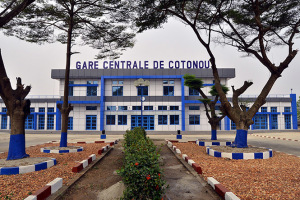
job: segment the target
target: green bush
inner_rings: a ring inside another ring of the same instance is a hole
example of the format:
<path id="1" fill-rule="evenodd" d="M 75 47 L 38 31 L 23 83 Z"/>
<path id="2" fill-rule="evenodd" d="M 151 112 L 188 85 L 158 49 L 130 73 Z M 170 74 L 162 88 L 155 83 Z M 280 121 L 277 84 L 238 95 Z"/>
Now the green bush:
<path id="1" fill-rule="evenodd" d="M 123 166 L 117 173 L 122 176 L 124 184 L 126 185 L 126 189 L 121 199 L 130 199 L 141 200 L 150 199 L 152 200 L 161 199 L 164 192 L 164 186 L 165 182 L 162 178 L 162 171 L 159 166 L 160 148 L 158 151 L 152 141 L 146 135 L 146 131 L 140 128 L 141 127 L 137 127 L 130 131 L 127 131 L 124 137 L 125 141 L 123 145 L 124 146 L 125 158 Z"/>

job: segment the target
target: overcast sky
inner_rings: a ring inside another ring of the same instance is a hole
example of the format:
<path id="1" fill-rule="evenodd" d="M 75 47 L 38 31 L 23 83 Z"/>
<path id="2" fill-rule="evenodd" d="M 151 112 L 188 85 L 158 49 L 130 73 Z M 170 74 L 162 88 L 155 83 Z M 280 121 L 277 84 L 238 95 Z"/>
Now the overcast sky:
<path id="1" fill-rule="evenodd" d="M 65 64 L 66 46 L 58 43 L 40 45 L 28 43 L 12 37 L 7 37 L 0 33 L 0 46 L 2 53 L 8 76 L 12 81 L 14 86 L 16 82 L 14 77 L 21 77 L 24 85 L 31 85 L 32 89 L 29 95 L 58 95 L 58 81 L 51 79 L 51 69 L 65 69 Z M 119 60 L 139 60 L 144 61 L 163 60 L 167 62 L 171 60 L 209 60 L 207 53 L 198 41 L 195 35 L 190 28 L 175 20 L 170 20 L 163 28 L 155 30 L 149 30 L 137 36 L 135 46 L 131 49 L 126 50 Z M 243 54 L 239 53 L 233 48 L 226 46 L 214 45 L 214 50 L 217 61 L 219 67 L 236 69 L 236 78 L 230 80 L 229 86 L 234 85 L 239 88 L 242 85 L 244 80 L 251 80 L 255 83 L 247 90 L 245 94 L 254 95 L 258 95 L 269 76 L 268 70 L 264 67 L 253 57 L 243 57 Z M 300 52 L 287 69 L 283 72 L 282 77 L 277 80 L 270 94 L 291 94 L 291 88 L 299 97 L 300 91 L 300 82 L 299 78 L 300 70 Z M 98 52 L 88 47 L 80 46 L 75 46 L 73 50 L 82 52 L 72 56 L 72 60 L 71 69 L 76 69 L 75 61 L 94 61 L 95 55 Z M 269 55 L 277 65 L 283 58 L 287 54 L 287 50 L 282 48 L 278 48 Z M 295 48 L 300 49 L 300 42 L 298 39 L 295 43 Z"/>

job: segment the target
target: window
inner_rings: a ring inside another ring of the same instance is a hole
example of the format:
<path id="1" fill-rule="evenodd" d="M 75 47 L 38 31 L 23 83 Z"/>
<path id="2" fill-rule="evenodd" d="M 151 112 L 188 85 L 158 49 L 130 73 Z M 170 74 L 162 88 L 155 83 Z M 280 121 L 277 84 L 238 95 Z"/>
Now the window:
<path id="1" fill-rule="evenodd" d="M 7 108 L 3 107 L 2 109 L 3 110 L 1 111 L 6 113 L 7 112 Z"/>
<path id="2" fill-rule="evenodd" d="M 153 110 L 153 106 L 144 106 L 144 110 Z"/>
<path id="3" fill-rule="evenodd" d="M 170 125 L 179 125 L 179 115 L 170 115 Z"/>
<path id="4" fill-rule="evenodd" d="M 87 81 L 87 84 L 98 84 L 98 81 Z"/>
<path id="5" fill-rule="evenodd" d="M 73 130 L 73 117 L 68 117 L 68 130 Z"/>
<path id="6" fill-rule="evenodd" d="M 47 117 L 47 130 L 53 130 L 54 128 L 54 115 L 52 114 L 48 114 Z"/>
<path id="7" fill-rule="evenodd" d="M 167 106 L 158 106 L 158 110 L 167 110 Z"/>
<path id="8" fill-rule="evenodd" d="M 289 107 L 284 107 L 284 112 L 291 112 L 291 108 Z"/>
<path id="9" fill-rule="evenodd" d="M 189 124 L 192 125 L 200 125 L 200 115 L 189 115 Z"/>
<path id="10" fill-rule="evenodd" d="M 148 86 L 140 86 L 137 88 L 138 92 L 138 96 L 143 96 L 141 95 L 145 96 L 148 96 Z"/>
<path id="11" fill-rule="evenodd" d="M 116 111 L 116 106 L 107 106 L 107 110 L 114 111 Z"/>
<path id="12" fill-rule="evenodd" d="M 163 84 L 168 84 L 168 80 L 163 80 Z"/>
<path id="13" fill-rule="evenodd" d="M 271 112 L 277 112 L 277 107 L 271 107 Z"/>
<path id="14" fill-rule="evenodd" d="M 86 118 L 86 130 L 96 130 L 97 124 L 97 116 L 95 115 L 87 115 Z"/>
<path id="15" fill-rule="evenodd" d="M 170 106 L 170 110 L 179 110 L 179 106 Z"/>
<path id="16" fill-rule="evenodd" d="M 127 125 L 127 115 L 118 115 L 118 125 Z"/>
<path id="17" fill-rule="evenodd" d="M 117 81 L 118 80 L 113 80 L 112 83 L 114 85 L 119 85 L 117 84 L 122 85 L 123 85 L 124 81 L 123 83 L 123 80 Z"/>
<path id="18" fill-rule="evenodd" d="M 132 106 L 132 110 L 141 110 L 141 106 Z"/>
<path id="19" fill-rule="evenodd" d="M 278 129 L 278 117 L 275 113 L 274 115 L 271 115 L 271 128 L 274 129 Z"/>
<path id="20" fill-rule="evenodd" d="M 53 107 L 49 107 L 48 110 L 48 112 L 54 112 L 54 108 Z"/>
<path id="21" fill-rule="evenodd" d="M 115 125 L 115 115 L 106 115 L 106 125 Z"/>
<path id="22" fill-rule="evenodd" d="M 113 79 L 112 83 L 113 85 L 117 85 L 118 83 L 118 81 L 114 81 Z"/>
<path id="23" fill-rule="evenodd" d="M 285 119 L 285 129 L 291 129 L 291 115 L 287 114 L 289 115 L 284 115 Z"/>
<path id="24" fill-rule="evenodd" d="M 86 106 L 86 110 L 97 110 L 97 106 Z"/>
<path id="25" fill-rule="evenodd" d="M 258 114 L 260 115 L 256 115 L 255 114 L 254 119 L 253 129 L 268 129 L 268 123 L 267 116 L 269 115 L 265 114 Z"/>
<path id="26" fill-rule="evenodd" d="M 190 88 L 189 89 L 189 96 L 199 96 L 199 92 L 197 90 Z"/>
<path id="27" fill-rule="evenodd" d="M 168 124 L 167 119 L 168 121 L 167 117 L 168 119 L 167 115 L 158 115 L 158 125 L 167 125 Z"/>
<path id="28" fill-rule="evenodd" d="M 69 91 L 69 95 L 67 96 L 73 96 L 73 86 L 70 86 L 72 84 L 74 84 L 74 81 L 69 81 Z"/>
<path id="29" fill-rule="evenodd" d="M 231 123 L 231 130 L 236 130 L 236 125 L 232 120 Z"/>
<path id="30" fill-rule="evenodd" d="M 166 96 L 174 96 L 174 86 L 163 86 L 163 95 Z"/>
<path id="31" fill-rule="evenodd" d="M 112 96 L 123 96 L 123 86 L 113 86 L 112 89 Z"/>
<path id="32" fill-rule="evenodd" d="M 44 130 L 45 128 L 45 116 L 43 113 L 42 115 L 38 115 L 38 129 L 40 130 Z"/>
<path id="33" fill-rule="evenodd" d="M 189 110 L 200 110 L 200 106 L 189 106 Z"/>
<path id="34" fill-rule="evenodd" d="M 267 107 L 261 107 L 261 112 L 267 112 Z"/>
<path id="35" fill-rule="evenodd" d="M 170 84 L 175 84 L 174 80 L 170 80 L 169 83 Z"/>
<path id="36" fill-rule="evenodd" d="M 44 107 L 40 107 L 39 109 L 39 113 L 40 112 L 44 113 L 45 112 L 45 108 Z"/>
<path id="37" fill-rule="evenodd" d="M 1 119 L 1 129 L 7 129 L 7 115 L 6 114 L 2 114 Z M 3 107 L 2 110 L 3 112 Z"/>
<path id="38" fill-rule="evenodd" d="M 127 106 L 118 106 L 118 110 L 127 110 Z"/>
<path id="39" fill-rule="evenodd" d="M 30 108 L 30 113 L 31 113 L 35 112 L 35 108 Z"/>
<path id="40" fill-rule="evenodd" d="M 123 84 L 123 80 L 121 80 L 117 82 L 120 84 Z"/>
<path id="41" fill-rule="evenodd" d="M 97 86 L 87 86 L 87 96 L 97 96 Z M 89 82 L 88 80 L 87 82 Z"/>

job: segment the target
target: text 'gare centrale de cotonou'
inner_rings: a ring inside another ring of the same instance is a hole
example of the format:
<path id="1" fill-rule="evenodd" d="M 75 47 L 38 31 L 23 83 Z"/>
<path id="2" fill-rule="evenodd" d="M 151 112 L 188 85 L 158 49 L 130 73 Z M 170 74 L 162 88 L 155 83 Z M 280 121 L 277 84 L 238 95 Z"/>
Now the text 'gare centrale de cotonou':
<path id="1" fill-rule="evenodd" d="M 110 61 L 102 61 L 102 63 L 99 61 L 77 61 L 76 64 L 76 69 L 199 69 L 210 68 L 210 62 L 208 61 L 196 60 L 190 61 L 192 60 L 184 61 L 186 60 L 167 61 L 169 62 L 161 61 L 119 61 L 114 60 Z"/>

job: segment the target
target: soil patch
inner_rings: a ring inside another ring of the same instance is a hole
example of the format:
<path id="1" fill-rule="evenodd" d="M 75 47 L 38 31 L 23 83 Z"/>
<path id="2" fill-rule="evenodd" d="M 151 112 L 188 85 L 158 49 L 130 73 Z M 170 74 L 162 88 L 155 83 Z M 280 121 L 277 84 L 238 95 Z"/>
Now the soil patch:
<path id="1" fill-rule="evenodd" d="M 27 157 L 22 159 L 12 160 L 0 159 L 0 167 L 12 167 L 25 166 L 37 164 L 43 162 L 50 160 L 52 159 L 48 157 Z"/>
<path id="2" fill-rule="evenodd" d="M 234 153 L 250 153 L 267 152 L 268 150 L 269 149 L 255 147 L 241 148 L 235 148 L 227 146 L 210 146 L 209 148 L 219 152 Z"/>

